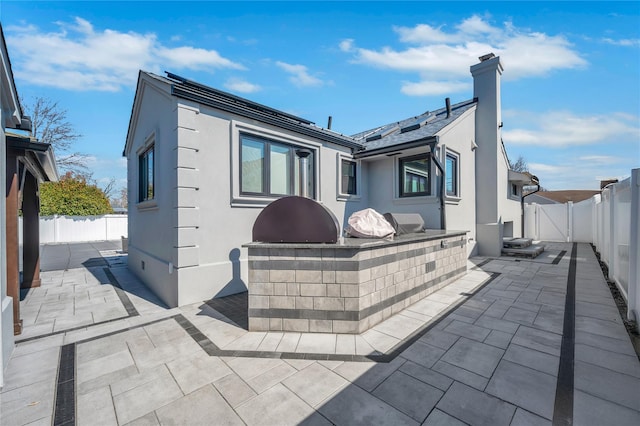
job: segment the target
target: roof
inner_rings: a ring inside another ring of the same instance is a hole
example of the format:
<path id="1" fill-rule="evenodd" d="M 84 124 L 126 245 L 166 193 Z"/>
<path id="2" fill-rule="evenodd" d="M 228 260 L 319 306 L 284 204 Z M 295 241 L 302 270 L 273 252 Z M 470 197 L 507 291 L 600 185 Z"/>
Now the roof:
<path id="1" fill-rule="evenodd" d="M 362 143 L 366 152 L 391 147 L 399 146 L 416 141 L 431 138 L 448 125 L 456 120 L 466 112 L 474 107 L 477 103 L 477 99 L 471 99 L 451 106 L 451 113 L 448 117 L 446 107 L 430 112 L 428 111 L 422 114 L 399 121 L 388 124 L 351 136 L 356 140 Z"/>
<path id="2" fill-rule="evenodd" d="M 566 203 L 570 201 L 575 203 L 586 200 L 602 192 L 599 190 L 558 190 L 556 191 L 540 191 L 536 193 L 536 195 L 549 199 L 558 203 Z"/>
<path id="3" fill-rule="evenodd" d="M 50 144 L 38 142 L 36 139 L 31 137 L 7 132 L 6 137 L 7 148 L 19 151 L 21 155 L 28 156 L 33 164 L 33 168 L 32 172 L 42 181 L 58 181 L 59 178 L 54 153 Z"/>
<path id="4" fill-rule="evenodd" d="M 140 71 L 139 83 L 132 113 L 132 119 L 139 94 L 141 79 L 146 78 L 164 83 L 169 87 L 170 95 L 225 111 L 321 140 L 350 148 L 361 157 L 376 154 L 389 149 L 411 146 L 422 146 L 426 143 L 437 143 L 437 133 L 477 105 L 477 99 L 468 100 L 451 106 L 451 113 L 447 115 L 447 108 L 443 108 L 391 123 L 349 136 L 317 126 L 311 121 L 199 83 L 192 81 L 169 72 L 164 77 L 148 72 Z M 131 132 L 132 120 L 129 126 L 129 133 Z M 122 155 L 126 155 L 126 147 Z"/>
<path id="5" fill-rule="evenodd" d="M 519 183 L 524 185 L 537 184 L 539 183 L 538 177 L 528 172 L 518 172 L 510 169 L 508 172 L 508 178 L 509 182 Z"/>
<path id="6" fill-rule="evenodd" d="M 171 84 L 171 94 L 179 98 L 188 100 L 253 119 L 282 128 L 350 148 L 361 149 L 362 145 L 351 137 L 326 129 L 317 126 L 311 121 L 293 115 L 234 95 L 187 79 L 172 73 L 167 72 L 167 78 L 160 77 L 147 72 L 152 77 L 161 79 Z"/>
<path id="7" fill-rule="evenodd" d="M 16 87 L 11 64 L 5 39 L 1 23 L 0 25 L 0 49 L 1 55 L 0 60 L 1 64 L 2 81 L 0 84 L 2 87 L 2 91 L 8 90 L 8 93 L 2 95 L 2 100 L 4 103 L 7 99 L 11 104 L 2 105 L 3 110 L 12 110 L 10 115 L 3 112 L 2 117 L 3 120 L 7 120 L 6 127 L 13 128 L 19 127 L 23 113 Z"/>

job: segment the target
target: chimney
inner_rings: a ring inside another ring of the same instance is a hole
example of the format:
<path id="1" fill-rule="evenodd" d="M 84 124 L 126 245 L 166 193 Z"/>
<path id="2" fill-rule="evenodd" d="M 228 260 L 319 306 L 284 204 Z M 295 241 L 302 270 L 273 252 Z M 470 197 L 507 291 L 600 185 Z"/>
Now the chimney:
<path id="1" fill-rule="evenodd" d="M 445 100 L 446 110 L 447 113 L 446 118 L 449 118 L 451 114 L 451 106 L 450 99 L 448 96 Z"/>
<path id="2" fill-rule="evenodd" d="M 332 122 L 332 116 L 329 116 L 328 119 L 327 129 L 330 130 L 331 130 Z"/>
<path id="3" fill-rule="evenodd" d="M 480 62 L 482 62 L 486 61 L 495 57 L 495 54 L 491 52 L 492 53 L 489 53 L 479 57 Z"/>
<path id="4" fill-rule="evenodd" d="M 485 224 L 498 223 L 501 218 L 499 208 L 500 203 L 498 195 L 503 191 L 502 184 L 497 174 L 502 155 L 501 132 L 501 97 L 500 84 L 503 67 L 499 57 L 492 53 L 479 57 L 480 62 L 470 67 L 470 71 L 473 77 L 473 95 L 477 102 L 475 117 L 475 142 L 478 146 L 475 151 L 476 171 L 476 197 L 485 201 L 476 205 L 476 219 L 478 224 Z"/>

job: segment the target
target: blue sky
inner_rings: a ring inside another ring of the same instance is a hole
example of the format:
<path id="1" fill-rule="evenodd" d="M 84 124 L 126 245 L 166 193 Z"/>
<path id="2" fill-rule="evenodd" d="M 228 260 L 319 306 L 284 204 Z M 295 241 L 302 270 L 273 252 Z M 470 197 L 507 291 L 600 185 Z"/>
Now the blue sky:
<path id="1" fill-rule="evenodd" d="M 126 169 L 122 153 L 139 69 L 161 74 L 168 71 L 326 125 L 328 115 L 333 116 L 333 130 L 349 134 L 442 107 L 446 96 L 454 103 L 472 98 L 472 80 L 468 69 L 482 54 L 493 52 L 500 56 L 505 68 L 502 87 L 503 137 L 510 159 L 523 156 L 546 189 L 598 189 L 600 179 L 629 176 L 631 168 L 640 167 L 640 2 L 635 2 L 253 2 L 24 2 L 1 0 L 0 15 L 19 92 L 27 101 L 34 96 L 45 96 L 60 103 L 82 137 L 75 149 L 88 155 L 93 177 L 103 184 L 114 177 L 121 186 L 126 185 Z"/>

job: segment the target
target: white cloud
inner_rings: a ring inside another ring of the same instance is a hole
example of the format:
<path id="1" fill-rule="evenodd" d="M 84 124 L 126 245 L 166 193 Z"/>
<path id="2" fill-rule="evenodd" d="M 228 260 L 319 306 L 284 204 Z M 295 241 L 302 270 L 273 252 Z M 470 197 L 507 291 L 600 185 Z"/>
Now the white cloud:
<path id="1" fill-rule="evenodd" d="M 529 112 L 522 112 L 518 115 L 525 120 L 526 127 L 503 131 L 503 138 L 506 143 L 517 145 L 532 145 L 548 147 L 560 147 L 589 145 L 614 141 L 619 142 L 640 140 L 640 129 L 638 125 L 640 118 L 631 116 L 627 114 L 616 113 L 589 115 L 576 115 L 570 112 L 562 111 L 552 111 L 541 114 L 537 114 Z M 512 111 L 508 114 L 515 118 L 519 116 Z"/>
<path id="2" fill-rule="evenodd" d="M 587 63 L 573 48 L 572 44 L 562 35 L 551 35 L 516 28 L 511 22 L 506 22 L 501 25 L 494 25 L 486 18 L 474 15 L 456 25 L 454 29 L 448 31 L 444 26 L 434 26 L 427 24 L 419 24 L 413 27 L 393 27 L 401 42 L 411 44 L 405 48 L 399 49 L 388 47 L 373 49 L 357 47 L 354 40 L 350 39 L 343 40 L 339 46 L 343 52 L 352 53 L 354 62 L 366 65 L 403 72 L 418 73 L 422 83 L 412 83 L 410 87 L 403 86 L 403 93 L 414 94 L 420 92 L 419 87 L 429 87 L 429 83 L 442 86 L 443 82 L 457 83 L 460 78 L 468 78 L 470 66 L 478 62 L 478 57 L 490 52 L 500 56 L 505 66 L 505 79 L 514 79 L 544 75 L 554 70 L 584 67 Z M 468 88 L 460 84 L 452 84 L 452 91 L 462 91 Z M 424 94 L 428 95 L 433 94 L 427 90 Z"/>
<path id="3" fill-rule="evenodd" d="M 540 178 L 540 182 L 543 187 L 549 190 L 584 189 L 599 189 L 599 185 L 600 181 L 614 177 L 620 180 L 624 179 L 629 176 L 629 168 L 626 167 L 624 158 L 608 157 L 609 164 L 602 163 L 602 156 L 595 155 L 575 158 L 569 156 L 556 159 L 557 163 L 553 164 L 545 163 L 529 163 L 529 171 Z"/>
<path id="4" fill-rule="evenodd" d="M 566 166 L 559 166 L 540 163 L 529 163 L 529 170 L 534 174 L 540 174 L 544 173 L 551 174 L 559 174 L 566 173 Z"/>
<path id="5" fill-rule="evenodd" d="M 403 82 L 401 92 L 407 95 L 414 96 L 440 95 L 464 91 L 471 88 L 471 84 L 467 82 L 451 81 L 421 81 L 419 82 Z"/>
<path id="6" fill-rule="evenodd" d="M 281 61 L 277 61 L 276 65 L 291 75 L 289 79 L 293 84 L 299 87 L 308 87 L 321 86 L 325 83 L 318 78 L 310 75 L 306 66 L 298 64 L 289 64 Z"/>
<path id="7" fill-rule="evenodd" d="M 228 89 L 236 92 L 245 93 L 254 93 L 259 91 L 262 89 L 261 86 L 246 81 L 238 78 L 231 78 L 225 82 L 224 87 Z"/>
<path id="8" fill-rule="evenodd" d="M 352 39 L 345 39 L 339 43 L 339 49 L 345 52 L 351 52 L 353 49 L 353 44 L 354 40 Z"/>
<path id="9" fill-rule="evenodd" d="M 582 156 L 578 157 L 579 161 L 592 163 L 602 165 L 611 165 L 621 163 L 625 159 L 617 157 L 605 155 L 586 155 L 588 156 Z"/>
<path id="10" fill-rule="evenodd" d="M 217 51 L 185 46 L 171 48 L 163 45 L 154 33 L 141 34 L 133 31 L 123 32 L 107 29 L 99 31 L 87 20 L 77 17 L 73 23 L 57 22 L 60 29 L 56 32 L 44 32 L 33 26 L 7 27 L 7 41 L 11 46 L 13 67 L 17 77 L 34 84 L 72 90 L 118 91 L 124 86 L 135 84 L 139 68 L 159 73 L 165 68 L 206 70 L 223 69 L 245 69 L 241 65 L 221 56 Z"/>
<path id="11" fill-rule="evenodd" d="M 603 42 L 608 44 L 626 47 L 635 47 L 640 46 L 640 39 L 617 39 L 605 38 L 601 40 L 603 41 Z"/>

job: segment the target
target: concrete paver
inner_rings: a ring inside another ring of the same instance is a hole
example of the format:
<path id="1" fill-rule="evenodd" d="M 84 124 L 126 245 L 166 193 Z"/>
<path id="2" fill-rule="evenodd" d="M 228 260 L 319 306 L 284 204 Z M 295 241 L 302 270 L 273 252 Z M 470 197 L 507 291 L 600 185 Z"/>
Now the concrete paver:
<path id="1" fill-rule="evenodd" d="M 445 392 L 414 378 L 404 372 L 396 371 L 374 390 L 373 395 L 388 403 L 419 422 L 423 422 Z"/>
<path id="2" fill-rule="evenodd" d="M 525 409 L 550 420 L 552 419 L 554 404 L 556 385 L 556 377 L 509 361 L 503 360 L 499 364 L 486 389 L 487 393 L 495 396 L 514 405 Z"/>
<path id="3" fill-rule="evenodd" d="M 504 401 L 477 390 L 456 381 L 438 403 L 437 408 L 446 413 L 469 424 L 490 426 L 509 425 L 513 416 L 516 407 Z"/>
<path id="4" fill-rule="evenodd" d="M 205 386 L 156 410 L 156 414 L 160 424 L 187 425 L 209 424 L 214 423 L 218 425 L 243 425 L 244 423 L 234 410 L 227 404 L 217 390 L 211 385 L 205 385 Z"/>
<path id="5" fill-rule="evenodd" d="M 331 395 L 349 383 L 349 382 L 334 372 L 318 363 L 315 362 L 283 381 L 283 384 L 311 406 L 315 407 Z M 315 385 L 309 386 L 310 382 Z"/>
<path id="6" fill-rule="evenodd" d="M 196 424 L 215 420 L 215 424 L 503 424 L 522 425 L 550 424 L 553 414 L 565 315 L 571 244 L 548 244 L 554 255 L 534 260 L 486 259 L 479 268 L 362 335 L 343 335 L 271 332 L 249 333 L 204 302 L 169 310 L 124 267 L 126 258 L 117 252 L 119 242 L 80 248 L 57 247 L 61 254 L 45 246 L 43 253 L 65 268 L 43 272 L 43 287 L 29 291 L 22 302 L 25 330 L 12 357 L 2 392 L 0 424 L 51 423 L 55 413 L 56 385 L 61 345 L 74 345 L 76 424 L 96 424 L 97 416 L 105 424 Z M 640 365 L 589 245 L 576 244 L 576 280 L 574 424 L 640 424 Z M 183 325 L 188 320 L 220 353 L 212 356 Z M 393 353 L 384 363 L 363 358 L 351 362 L 332 357 L 345 355 L 374 356 Z M 283 351 L 311 359 L 273 359 Z M 557 264 L 552 263 L 561 249 L 568 253 Z M 411 341 L 404 340 L 413 332 L 419 332 Z M 450 312 L 452 302 L 460 304 Z"/>

